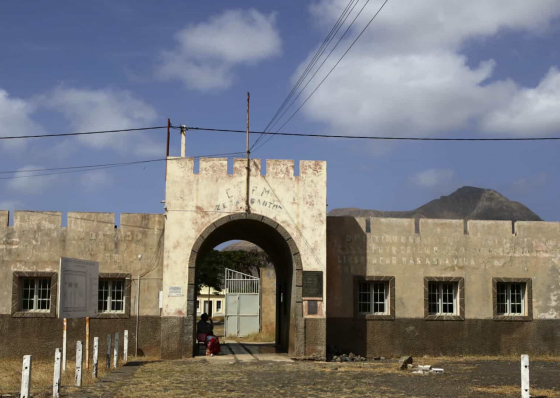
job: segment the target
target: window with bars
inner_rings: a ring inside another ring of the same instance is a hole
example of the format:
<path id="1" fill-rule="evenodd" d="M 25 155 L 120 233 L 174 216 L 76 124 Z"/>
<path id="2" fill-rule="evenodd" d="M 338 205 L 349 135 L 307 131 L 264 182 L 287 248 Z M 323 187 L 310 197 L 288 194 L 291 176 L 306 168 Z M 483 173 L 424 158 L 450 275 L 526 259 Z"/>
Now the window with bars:
<path id="1" fill-rule="evenodd" d="M 22 278 L 21 293 L 20 311 L 40 311 L 49 312 L 51 308 L 51 278 Z"/>
<path id="2" fill-rule="evenodd" d="M 497 311 L 498 315 L 525 315 L 525 297 L 526 283 L 516 283 L 500 282 L 496 284 L 497 294 Z"/>
<path id="3" fill-rule="evenodd" d="M 98 299 L 98 313 L 124 313 L 125 309 L 125 279 L 102 279 L 99 280 Z"/>
<path id="4" fill-rule="evenodd" d="M 216 301 L 216 311 L 217 313 L 221 313 L 222 311 L 222 302 L 223 301 L 220 300 Z"/>
<path id="5" fill-rule="evenodd" d="M 384 315 L 388 314 L 388 295 L 389 287 L 387 282 L 360 282 L 358 290 L 358 312 L 363 313 L 367 313 L 377 315 Z"/>
<path id="6" fill-rule="evenodd" d="M 457 315 L 457 295 L 458 287 L 456 282 L 429 282 L 428 287 L 428 293 L 429 315 Z"/>

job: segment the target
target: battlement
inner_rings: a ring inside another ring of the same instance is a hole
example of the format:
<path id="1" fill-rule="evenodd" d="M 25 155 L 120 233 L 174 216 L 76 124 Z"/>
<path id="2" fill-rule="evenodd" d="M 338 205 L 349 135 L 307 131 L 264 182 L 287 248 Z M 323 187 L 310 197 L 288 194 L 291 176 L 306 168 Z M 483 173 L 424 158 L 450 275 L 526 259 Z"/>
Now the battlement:
<path id="1" fill-rule="evenodd" d="M 125 213 L 120 214 L 120 228 L 116 228 L 115 219 L 115 213 L 95 212 L 68 212 L 67 227 L 64 229 L 79 231 L 106 232 L 112 231 L 116 229 L 127 230 L 135 229 L 164 230 L 165 219 L 163 214 Z M 4 210 L 0 210 L 0 229 L 11 228 L 25 230 L 49 230 L 62 229 L 63 212 L 41 211 L 14 211 L 14 226 L 8 226 L 9 212 Z"/>
<path id="2" fill-rule="evenodd" d="M 379 218 L 355 217 L 357 223 L 361 226 L 365 233 L 369 233 L 374 234 L 378 233 L 400 235 L 418 234 L 428 236 L 455 237 L 462 235 L 468 235 L 472 237 L 484 237 L 488 236 L 497 237 L 510 237 L 515 236 L 527 238 L 528 237 L 537 237 L 556 239 L 560 238 L 560 222 L 546 222 L 518 221 L 514 223 L 510 221 L 492 220 L 470 220 L 466 222 L 462 220 L 430 219 L 420 219 L 418 229 L 416 230 L 414 219 L 398 218 Z"/>
<path id="3" fill-rule="evenodd" d="M 262 163 L 261 159 L 250 159 L 251 175 L 263 175 L 275 178 L 298 178 L 314 177 L 326 174 L 326 161 L 317 161 L 299 160 L 299 176 L 295 176 L 295 164 L 294 160 L 288 160 L 266 159 L 266 173 L 262 173 Z M 199 161 L 198 173 L 195 173 L 195 159 L 191 157 L 168 157 L 168 171 L 176 169 L 182 169 L 193 174 L 207 176 L 215 176 L 228 175 L 228 167 L 230 162 L 232 162 L 233 176 L 245 176 L 247 163 L 246 159 L 238 158 L 231 159 L 225 158 L 200 158 Z"/>

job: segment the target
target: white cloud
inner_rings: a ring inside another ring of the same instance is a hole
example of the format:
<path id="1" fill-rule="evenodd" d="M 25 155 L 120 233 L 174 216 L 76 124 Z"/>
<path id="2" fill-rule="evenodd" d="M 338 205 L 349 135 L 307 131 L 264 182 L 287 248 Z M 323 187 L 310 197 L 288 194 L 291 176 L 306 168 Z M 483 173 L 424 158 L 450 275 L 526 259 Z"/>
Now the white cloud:
<path id="1" fill-rule="evenodd" d="M 52 186 L 52 185 L 57 179 L 57 175 L 48 175 L 40 177 L 23 177 L 37 174 L 41 174 L 41 172 L 32 172 L 31 170 L 43 169 L 41 166 L 33 165 L 27 165 L 17 170 L 19 172 L 15 174 L 15 178 L 7 180 L 6 186 L 8 190 L 14 193 L 19 194 L 31 195 L 40 194 L 44 192 Z"/>
<path id="2" fill-rule="evenodd" d="M 439 186 L 446 186 L 450 184 L 453 180 L 455 175 L 453 170 L 445 169 L 429 169 L 424 171 L 416 173 L 411 177 L 411 181 L 417 185 L 421 187 L 427 188 L 431 188 Z"/>
<path id="3" fill-rule="evenodd" d="M 93 171 L 88 171 L 81 175 L 80 182 L 87 192 L 91 192 L 95 191 L 99 189 L 104 186 L 110 185 L 113 181 L 113 177 L 105 170 L 91 170 Z"/>
<path id="4" fill-rule="evenodd" d="M 154 108 L 145 102 L 134 97 L 132 93 L 125 91 L 106 89 L 93 90 L 62 87 L 58 87 L 48 94 L 41 97 L 40 104 L 61 113 L 69 123 L 73 132 L 79 132 L 128 129 L 149 126 L 156 122 L 157 113 Z M 131 152 L 137 154 L 162 154 L 163 150 L 157 147 L 147 133 L 141 132 L 121 132 L 113 134 L 83 135 L 77 137 L 77 141 L 82 144 L 97 149 L 112 149 L 122 153 Z"/>
<path id="5" fill-rule="evenodd" d="M 265 15 L 254 9 L 247 10 L 228 10 L 219 15 L 211 17 L 207 22 L 189 26 L 176 34 L 175 38 L 178 43 L 177 47 L 172 51 L 163 52 L 161 62 L 156 71 L 156 75 L 165 80 L 177 79 L 183 81 L 188 88 L 203 91 L 223 89 L 230 87 L 234 79 L 234 68 L 239 65 L 253 65 L 265 59 L 277 56 L 281 53 L 281 39 L 275 23 L 275 13 Z"/>
<path id="6" fill-rule="evenodd" d="M 560 8 L 555 0 L 510 0 L 505 8 L 501 0 L 446 1 L 432 0 L 412 0 L 405 3 L 389 2 L 353 48 L 302 110 L 310 118 L 326 124 L 327 128 L 338 133 L 380 135 L 432 135 L 481 124 L 483 131 L 503 131 L 516 135 L 523 129 L 525 135 L 547 133 L 560 129 L 560 116 L 551 110 L 560 102 L 560 80 L 557 69 L 552 69 L 536 89 L 521 88 L 511 80 L 491 81 L 496 62 L 490 59 L 472 67 L 461 52 L 464 44 L 494 36 L 501 31 L 520 31 L 532 34 L 543 34 L 552 21 L 560 15 Z M 342 42 L 309 87 L 314 87 L 331 68 L 359 31 L 382 4 L 382 0 L 372 0 L 361 15 L 348 39 Z M 310 10 L 320 26 L 329 28 L 339 16 L 347 2 L 343 0 L 326 0 L 314 4 Z M 513 121 L 505 120 L 522 107 L 524 111 Z M 295 80 L 307 64 L 308 58 L 293 75 Z M 525 128 L 528 124 L 533 127 L 529 132 Z"/>
<path id="7" fill-rule="evenodd" d="M 18 136 L 30 134 L 44 134 L 42 127 L 33 121 L 32 117 L 35 107 L 28 101 L 16 98 L 10 98 L 9 94 L 4 90 L 0 89 L 0 136 Z M 26 140 L 22 139 L 16 139 L 14 140 L 4 140 L 0 141 L 0 148 L 7 150 L 20 150 L 26 146 Z"/>
<path id="8" fill-rule="evenodd" d="M 536 88 L 522 88 L 518 90 L 510 101 L 503 107 L 494 110 L 486 116 L 482 124 L 484 130 L 492 132 L 507 133 L 518 136 L 527 136 L 534 132 L 549 133 L 557 132 L 560 128 L 560 71 L 555 67 L 551 67 L 549 71 Z"/>

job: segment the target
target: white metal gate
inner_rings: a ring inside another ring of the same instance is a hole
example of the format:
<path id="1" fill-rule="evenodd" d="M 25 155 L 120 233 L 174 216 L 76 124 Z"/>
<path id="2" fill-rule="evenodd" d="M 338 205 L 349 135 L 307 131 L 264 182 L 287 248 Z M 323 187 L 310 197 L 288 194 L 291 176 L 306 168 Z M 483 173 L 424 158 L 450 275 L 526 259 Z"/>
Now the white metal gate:
<path id="1" fill-rule="evenodd" d="M 260 331 L 260 295 L 261 289 L 260 282 L 260 278 L 225 268 L 225 289 L 226 293 L 225 312 L 225 336 L 235 336 L 242 337 Z"/>

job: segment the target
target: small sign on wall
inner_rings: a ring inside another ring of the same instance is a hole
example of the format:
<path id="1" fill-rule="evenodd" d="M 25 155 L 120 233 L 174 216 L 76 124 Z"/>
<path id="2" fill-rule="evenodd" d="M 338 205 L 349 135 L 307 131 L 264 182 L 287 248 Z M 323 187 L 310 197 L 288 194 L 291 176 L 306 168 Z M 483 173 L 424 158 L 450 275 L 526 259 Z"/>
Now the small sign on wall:
<path id="1" fill-rule="evenodd" d="M 168 297 L 179 297 L 183 296 L 183 290 L 182 286 L 169 286 L 168 291 Z"/>
<path id="2" fill-rule="evenodd" d="M 303 271 L 303 284 L 302 291 L 303 297 L 323 298 L 323 271 Z"/>

